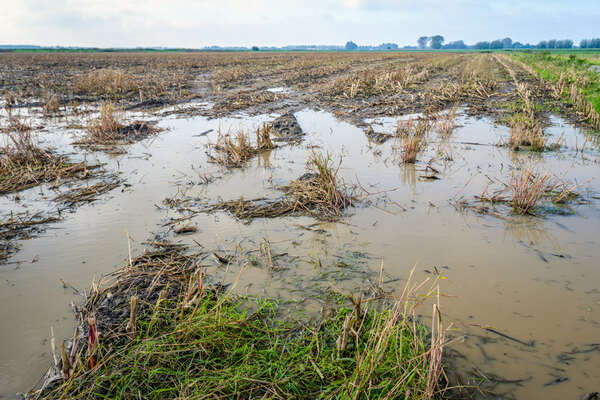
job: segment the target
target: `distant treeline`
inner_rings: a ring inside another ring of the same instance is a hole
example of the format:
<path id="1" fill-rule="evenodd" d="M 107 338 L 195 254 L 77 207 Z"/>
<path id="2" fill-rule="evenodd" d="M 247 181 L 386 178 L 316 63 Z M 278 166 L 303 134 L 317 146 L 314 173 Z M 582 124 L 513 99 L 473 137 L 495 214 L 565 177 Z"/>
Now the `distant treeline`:
<path id="1" fill-rule="evenodd" d="M 239 51 L 364 51 L 430 50 L 498 50 L 541 49 L 600 49 L 600 38 L 580 40 L 579 46 L 575 45 L 573 40 L 568 39 L 558 40 L 554 39 L 541 41 L 537 44 L 523 43 L 515 41 L 508 37 L 491 41 L 481 41 L 471 45 L 466 44 L 463 40 L 452 41 L 446 43 L 444 37 L 439 35 L 422 36 L 417 39 L 417 46 L 408 45 L 401 47 L 395 43 L 384 43 L 377 45 L 359 45 L 352 41 L 348 41 L 345 45 L 291 45 L 278 47 L 274 46 L 254 46 L 250 47 L 236 46 L 208 46 L 201 48 L 138 47 L 132 48 L 105 48 L 83 47 L 66 47 L 56 46 L 48 47 L 29 45 L 0 45 L 0 52 L 87 52 L 166 52 Z"/>
<path id="2" fill-rule="evenodd" d="M 583 39 L 580 43 L 580 48 L 591 48 L 596 49 L 600 48 L 600 38 L 597 38 L 593 39 Z"/>
<path id="3" fill-rule="evenodd" d="M 571 49 L 575 47 L 573 40 L 567 39 L 560 40 L 554 39 L 542 41 L 537 44 L 523 43 L 518 41 L 514 41 L 509 37 L 492 41 L 482 41 L 478 42 L 473 45 L 467 45 L 461 40 L 451 42 L 444 44 L 444 37 L 439 34 L 434 36 L 422 36 L 417 40 L 418 48 L 423 49 L 429 48 L 432 49 L 466 49 L 489 50 L 514 49 Z M 593 49 L 600 48 L 600 39 L 582 39 L 579 45 L 580 48 L 584 48 Z"/>

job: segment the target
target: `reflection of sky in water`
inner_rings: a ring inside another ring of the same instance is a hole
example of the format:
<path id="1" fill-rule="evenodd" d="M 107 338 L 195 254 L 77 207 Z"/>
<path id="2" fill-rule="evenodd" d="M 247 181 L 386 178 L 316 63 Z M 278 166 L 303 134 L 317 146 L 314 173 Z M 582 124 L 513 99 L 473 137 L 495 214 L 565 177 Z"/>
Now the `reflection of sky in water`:
<path id="1" fill-rule="evenodd" d="M 303 174 L 310 146 L 330 153 L 335 161 L 342 154 L 340 174 L 347 184 L 358 184 L 373 195 L 353 209 L 342 223 L 317 225 L 326 232 L 305 230 L 315 221 L 309 218 L 286 218 L 240 223 L 223 213 L 201 214 L 188 221 L 199 228 L 195 235 L 174 238 L 194 245 L 192 239 L 210 248 L 254 248 L 267 237 L 276 253 L 286 252 L 298 258 L 287 270 L 274 274 L 251 266 L 240 279 L 239 291 L 308 301 L 301 305 L 318 310 L 318 292 L 332 285 L 342 290 L 354 290 L 365 285 L 368 276 L 357 270 L 339 271 L 334 258 L 354 249 L 372 255 L 361 268 L 378 274 L 382 259 L 388 278 L 405 277 L 416 264 L 418 280 L 429 275 L 422 271 L 445 265 L 443 291 L 452 296 L 444 300 L 444 311 L 468 332 L 477 333 L 469 323 L 490 324 L 525 340 L 535 339 L 541 351 L 526 353 L 502 343 L 485 350 L 500 360 L 485 367 L 502 375 L 535 374 L 535 385 L 548 379 L 548 372 L 538 365 L 548 362 L 571 343 L 588 343 L 598 337 L 598 297 L 590 293 L 600 280 L 598 240 L 600 233 L 598 200 L 574 208 L 576 215 L 502 219 L 457 212 L 447 201 L 457 195 L 470 199 L 482 192 L 492 179 L 506 181 L 514 164 L 526 159 L 583 183 L 597 176 L 597 151 L 588 145 L 584 158 L 571 150 L 558 154 L 516 153 L 495 145 L 508 136 L 507 128 L 493 126 L 488 119 L 459 118 L 459 126 L 449 140 L 433 136 L 416 165 L 399 165 L 394 138 L 382 145 L 369 144 L 362 129 L 337 121 L 325 112 L 301 111 L 297 116 L 307 135 L 302 145 L 284 146 L 254 159 L 245 170 L 225 171 L 207 161 L 205 144 L 215 141 L 218 129 L 224 132 L 255 128 L 269 117 L 215 120 L 166 118 L 159 124 L 168 130 L 153 138 L 130 146 L 128 154 L 118 156 L 88 155 L 88 161 L 98 157 L 109 170 L 118 170 L 132 188 L 119 188 L 103 196 L 103 201 L 81 207 L 36 239 L 22 242 L 23 248 L 13 260 L 30 260 L 39 255 L 38 263 L 0 266 L 0 279 L 7 284 L 0 291 L 0 318 L 4 321 L 0 349 L 0 385 L 8 391 L 23 390 L 38 379 L 49 360 L 45 339 L 52 324 L 58 337 L 68 337 L 73 326 L 68 304 L 73 296 L 59 284 L 59 277 L 79 288 L 87 288 L 93 275 L 111 271 L 127 257 L 126 232 L 132 237 L 134 253 L 142 252 L 143 241 L 166 229 L 161 226 L 167 218 L 180 216 L 177 212 L 164 209 L 163 198 L 184 194 L 205 199 L 276 197 L 282 194 L 274 188 Z M 597 358 L 568 368 L 570 382 L 559 386 L 552 396 L 590 383 L 573 372 L 580 368 L 593 376 L 600 369 Z M 556 127 L 546 130 L 553 137 L 565 133 L 567 146 L 584 142 L 584 135 L 555 118 Z M 48 131 L 43 134 L 45 142 L 70 153 L 71 136 Z M 42 209 L 52 203 L 40 198 L 38 187 L 22 194 L 32 209 Z M 429 182 L 420 180 L 428 161 L 440 172 L 441 181 Z M 460 349 L 476 361 L 482 355 L 469 339 Z M 234 267 L 228 273 L 211 267 L 214 277 L 233 280 L 238 271 Z M 380 130 L 393 132 L 397 119 L 381 119 Z M 203 174 L 219 177 L 212 185 L 195 185 Z M 2 210 L 15 207 L 9 197 L 0 199 Z M 598 194 L 600 183 L 593 179 L 585 185 Z M 443 161 L 441 154 L 452 156 L 453 161 Z M 25 201 L 15 209 L 24 211 Z M 197 136 L 211 128 L 210 135 Z M 314 268 L 319 260 L 323 269 Z"/>

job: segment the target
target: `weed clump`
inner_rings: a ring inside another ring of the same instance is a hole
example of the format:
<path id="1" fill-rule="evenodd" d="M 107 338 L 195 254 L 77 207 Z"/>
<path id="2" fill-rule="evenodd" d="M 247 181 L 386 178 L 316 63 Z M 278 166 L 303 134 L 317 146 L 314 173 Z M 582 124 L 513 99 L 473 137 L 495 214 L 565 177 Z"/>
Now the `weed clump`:
<path id="1" fill-rule="evenodd" d="M 449 137 L 453 132 L 456 125 L 456 120 L 458 113 L 457 107 L 453 107 L 445 113 L 438 117 L 436 124 L 439 131 L 441 135 L 445 137 Z"/>
<path id="2" fill-rule="evenodd" d="M 537 215 L 547 210 L 557 206 L 564 206 L 568 203 L 572 202 L 581 198 L 579 191 L 581 185 L 569 183 L 551 173 L 550 171 L 541 171 L 537 169 L 532 165 L 524 166 L 519 170 L 512 173 L 509 182 L 504 184 L 504 188 L 493 193 L 488 193 L 488 188 L 477 198 L 484 202 L 494 204 L 507 204 L 515 213 L 523 215 Z M 480 211 L 485 209 L 478 208 Z"/>
<path id="3" fill-rule="evenodd" d="M 59 112 L 59 108 L 60 104 L 58 98 L 55 94 L 46 93 L 43 98 L 42 109 L 44 116 L 48 117 L 54 115 L 55 115 Z"/>
<path id="4" fill-rule="evenodd" d="M 509 187 L 511 192 L 511 204 L 514 210 L 522 214 L 527 214 L 532 212 L 543 197 L 552 175 L 548 172 L 539 175 L 533 168 L 526 168 L 519 173 L 512 175 L 509 183 Z"/>
<path id="5" fill-rule="evenodd" d="M 321 215 L 335 216 L 339 216 L 344 209 L 352 205 L 352 197 L 344 191 L 343 185 L 338 177 L 339 169 L 341 165 L 341 159 L 339 164 L 335 166 L 330 156 L 319 153 L 313 152 L 310 157 L 308 166 L 309 172 L 298 179 L 293 181 L 288 185 L 282 188 L 285 193 L 293 199 L 294 203 L 305 209 L 317 210 Z"/>
<path id="6" fill-rule="evenodd" d="M 425 116 L 416 122 L 412 119 L 405 121 L 399 121 L 397 126 L 396 137 L 400 142 L 400 158 L 402 163 L 415 163 L 420 152 L 426 146 L 426 138 L 433 126 L 433 123 L 429 116 Z"/>
<path id="7" fill-rule="evenodd" d="M 417 160 L 418 153 L 420 152 L 423 147 L 423 139 L 418 136 L 410 136 L 403 139 L 401 147 L 401 157 L 402 163 L 410 163 L 414 164 Z"/>

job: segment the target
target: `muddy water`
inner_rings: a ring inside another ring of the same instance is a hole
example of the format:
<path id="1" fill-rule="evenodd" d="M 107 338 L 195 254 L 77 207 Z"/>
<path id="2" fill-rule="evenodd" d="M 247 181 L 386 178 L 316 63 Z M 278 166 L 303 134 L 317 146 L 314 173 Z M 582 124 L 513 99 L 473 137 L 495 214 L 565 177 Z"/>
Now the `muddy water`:
<path id="1" fill-rule="evenodd" d="M 328 151 L 336 161 L 342 155 L 341 175 L 349 185 L 358 185 L 372 194 L 360 202 L 341 223 L 317 223 L 309 217 L 256 220 L 249 224 L 238 222 L 225 213 L 199 214 L 185 222 L 197 226 L 197 234 L 171 237 L 175 240 L 225 251 L 253 250 L 266 238 L 271 244 L 276 266 L 272 272 L 259 265 L 247 264 L 241 276 L 237 266 L 224 269 L 214 264 L 207 269 L 214 278 L 232 282 L 240 276 L 236 291 L 277 297 L 298 310 L 318 311 L 327 290 L 356 291 L 377 280 L 382 266 L 386 289 L 401 289 L 412 267 L 418 280 L 429 278 L 438 270 L 446 279 L 441 280 L 445 321 L 455 323 L 451 335 L 464 338 L 452 347 L 467 358 L 459 362 L 463 372 L 477 371 L 502 380 L 524 380 L 517 385 L 502 383 L 495 390 L 514 394 L 518 398 L 577 398 L 585 393 L 600 390 L 600 352 L 589 346 L 600 342 L 600 216 L 597 147 L 581 133 L 556 117 L 548 133 L 565 144 L 560 152 L 539 154 L 517 153 L 496 145 L 508 138 L 508 131 L 484 119 L 461 118 L 460 125 L 448 140 L 434 135 L 416 165 L 399 165 L 393 139 L 382 145 L 369 144 L 362 130 L 337 120 L 330 114 L 306 110 L 296 114 L 307 135 L 302 144 L 282 147 L 256 158 L 244 170 L 224 171 L 206 161 L 205 144 L 215 141 L 217 128 L 226 131 L 253 127 L 274 116 L 217 120 L 164 118 L 159 124 L 168 129 L 157 137 L 129 146 L 127 155 L 88 154 L 87 159 L 105 162 L 108 171 L 117 171 L 132 187 L 113 190 L 95 203 L 78 208 L 38 238 L 22 242 L 23 248 L 10 261 L 25 262 L 0 266 L 0 338 L 0 394 L 8 397 L 33 385 L 48 366 L 50 325 L 58 338 L 68 337 L 74 327 L 69 302 L 81 300 L 71 289 L 64 289 L 58 278 L 83 291 L 93 276 L 112 271 L 128 256 L 127 233 L 132 239 L 132 252 L 137 255 L 154 233 L 168 232 L 170 219 L 185 216 L 162 205 L 164 198 L 195 198 L 191 209 L 216 199 L 279 197 L 277 187 L 303 174 L 310 149 Z M 488 186 L 490 191 L 509 180 L 511 166 L 524 161 L 583 184 L 585 202 L 544 217 L 515 217 L 500 207 L 494 216 L 458 210 L 449 202 L 462 198 L 471 201 Z M 23 195 L 26 200 L 16 205 L 11 196 L 0 199 L 1 210 L 54 207 L 47 189 L 34 188 Z M 59 123 L 43 134 L 46 140 L 66 152 L 78 152 L 68 145 L 77 131 L 65 131 Z M 375 130 L 393 132 L 396 120 L 385 119 L 375 122 Z M 423 178 L 429 160 L 441 179 L 432 181 Z M 487 327 L 534 346 L 519 343 L 483 329 Z M 212 184 L 198 185 L 204 175 L 216 178 Z M 207 135 L 197 136 L 209 129 L 215 130 Z"/>

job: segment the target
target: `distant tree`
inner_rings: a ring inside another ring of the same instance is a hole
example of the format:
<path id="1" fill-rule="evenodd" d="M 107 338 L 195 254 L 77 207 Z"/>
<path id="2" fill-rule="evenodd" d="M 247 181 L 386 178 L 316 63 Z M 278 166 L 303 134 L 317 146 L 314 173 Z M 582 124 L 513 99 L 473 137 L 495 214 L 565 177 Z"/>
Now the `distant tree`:
<path id="1" fill-rule="evenodd" d="M 568 49 L 572 48 L 573 46 L 573 41 L 571 40 L 566 39 L 564 40 L 560 40 L 556 41 L 556 43 L 555 48 Z"/>
<path id="2" fill-rule="evenodd" d="M 398 49 L 398 45 L 394 43 L 384 43 L 379 46 L 380 49 L 389 50 L 396 50 Z"/>
<path id="3" fill-rule="evenodd" d="M 259 51 L 259 47 L 257 46 L 252 46 L 251 50 L 254 51 Z"/>
<path id="4" fill-rule="evenodd" d="M 490 42 L 484 41 L 483 41 L 476 43 L 474 46 L 475 49 L 484 50 L 490 49 Z"/>
<path id="5" fill-rule="evenodd" d="M 552 39 L 548 41 L 548 47 L 546 48 L 553 49 L 557 47 L 557 41 L 556 39 Z"/>
<path id="6" fill-rule="evenodd" d="M 352 41 L 348 41 L 345 45 L 345 49 L 348 50 L 354 50 L 358 49 L 358 45 Z"/>
<path id="7" fill-rule="evenodd" d="M 537 48 L 542 49 L 547 49 L 548 47 L 548 42 L 546 41 L 542 41 L 538 43 Z"/>
<path id="8" fill-rule="evenodd" d="M 503 48 L 503 44 L 501 40 L 495 40 L 490 43 L 490 49 L 501 49 Z"/>
<path id="9" fill-rule="evenodd" d="M 524 45 L 521 43 L 517 41 L 512 44 L 512 48 L 515 49 L 519 49 L 524 48 Z"/>
<path id="10" fill-rule="evenodd" d="M 425 36 L 421 36 L 423 37 L 419 37 L 417 41 L 419 49 L 425 49 L 429 40 L 429 37 Z"/>
<path id="11" fill-rule="evenodd" d="M 430 38 L 430 47 L 433 49 L 439 49 L 441 48 L 444 41 L 444 37 L 440 35 L 436 35 L 431 37 Z"/>
<path id="12" fill-rule="evenodd" d="M 594 38 L 596 39 L 591 39 L 590 42 L 589 48 L 600 48 L 600 38 Z"/>
<path id="13" fill-rule="evenodd" d="M 502 39 L 502 48 L 507 49 L 513 48 L 512 47 L 512 43 L 513 45 L 512 39 L 507 37 L 507 38 Z"/>
<path id="14" fill-rule="evenodd" d="M 467 47 L 463 40 L 458 40 L 460 41 L 454 41 L 447 44 L 442 47 L 445 49 L 466 49 Z"/>

